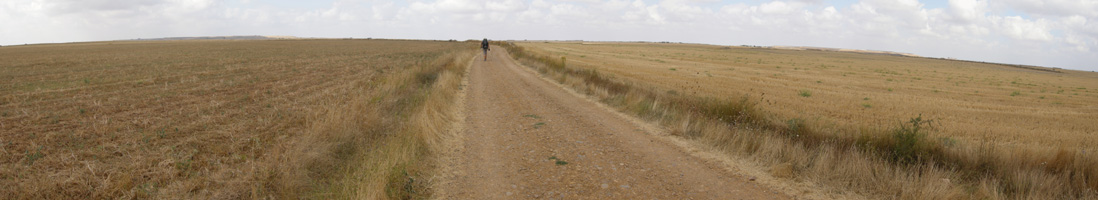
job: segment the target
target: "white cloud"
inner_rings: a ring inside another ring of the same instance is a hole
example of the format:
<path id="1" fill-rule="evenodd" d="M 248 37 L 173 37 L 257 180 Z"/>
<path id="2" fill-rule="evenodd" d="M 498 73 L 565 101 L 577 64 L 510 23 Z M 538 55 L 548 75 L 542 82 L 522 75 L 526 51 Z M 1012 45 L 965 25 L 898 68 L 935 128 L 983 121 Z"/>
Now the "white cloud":
<path id="1" fill-rule="evenodd" d="M 1007 6 L 1030 14 L 1054 16 L 1068 16 L 1079 15 L 1089 17 L 1098 17 L 1098 1 L 1090 0 L 1003 0 L 1002 2 Z"/>
<path id="2" fill-rule="evenodd" d="M 521 1 L 515 0 L 500 1 L 502 2 L 490 1 L 485 3 L 487 10 L 491 11 L 500 12 L 515 12 L 525 10 L 527 7 L 525 3 Z"/>
<path id="3" fill-rule="evenodd" d="M 782 1 L 772 1 L 774 2 L 764 3 L 757 7 L 758 11 L 763 14 L 789 14 L 801 9 L 800 6 L 791 5 L 786 3 Z"/>
<path id="4" fill-rule="evenodd" d="M 1000 28 L 1004 34 L 1013 38 L 1018 39 L 1044 41 L 1050 41 L 1054 38 L 1049 32 L 1048 23 L 1044 20 L 1039 20 L 1035 21 L 1027 20 L 1017 16 L 1011 16 L 1007 17 L 995 17 L 992 21 L 1000 26 Z"/>
<path id="5" fill-rule="evenodd" d="M 953 19 L 960 23 L 970 23 L 975 22 L 981 20 L 985 17 L 986 10 L 988 6 L 986 1 L 974 0 L 950 0 L 949 3 L 950 7 L 950 11 L 952 15 Z"/>
<path id="6" fill-rule="evenodd" d="M 644 2 L 640 0 L 635 0 L 629 4 L 629 6 L 625 8 L 625 12 L 621 14 L 620 19 L 624 19 L 626 23 L 635 23 L 639 22 L 651 24 L 662 24 L 666 23 L 665 18 L 660 14 L 659 5 L 648 5 Z"/>

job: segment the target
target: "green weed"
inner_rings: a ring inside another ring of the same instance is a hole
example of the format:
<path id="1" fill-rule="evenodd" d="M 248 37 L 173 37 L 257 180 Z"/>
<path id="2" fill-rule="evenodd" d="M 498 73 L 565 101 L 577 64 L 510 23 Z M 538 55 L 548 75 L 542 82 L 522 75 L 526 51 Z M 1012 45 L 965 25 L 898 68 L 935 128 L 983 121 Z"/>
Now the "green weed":
<path id="1" fill-rule="evenodd" d="M 569 163 L 567 162 L 559 159 L 555 156 L 551 156 L 547 159 L 551 160 L 555 160 L 555 164 L 558 165 L 565 165 Z"/>
<path id="2" fill-rule="evenodd" d="M 27 161 L 27 165 L 32 165 L 35 161 L 44 157 L 44 154 L 40 151 L 45 147 L 41 146 L 40 146 L 36 149 L 35 149 L 33 153 L 29 151 L 29 150 L 25 152 L 25 157 Z"/>
<path id="3" fill-rule="evenodd" d="M 804 119 L 794 118 L 793 119 L 787 120 L 786 123 L 787 127 L 791 133 L 797 134 L 806 130 L 805 128 Z"/>

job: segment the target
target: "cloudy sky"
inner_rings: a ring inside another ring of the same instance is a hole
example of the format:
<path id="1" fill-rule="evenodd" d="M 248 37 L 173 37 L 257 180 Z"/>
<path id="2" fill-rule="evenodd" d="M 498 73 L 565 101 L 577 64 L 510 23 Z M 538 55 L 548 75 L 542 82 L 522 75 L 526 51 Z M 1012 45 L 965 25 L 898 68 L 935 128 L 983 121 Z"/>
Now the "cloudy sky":
<path id="1" fill-rule="evenodd" d="M 425 39 L 497 39 L 647 41 L 663 41 L 734 45 L 814 46 L 897 51 L 933 57 L 950 57 L 973 60 L 1036 65 L 1098 71 L 1098 4 L 1098 0 L 746 0 L 469 0 L 222 0 L 3 0 L 0 4 L 0 45 L 192 36 L 259 35 L 285 35 L 303 37 L 333 37 Z"/>

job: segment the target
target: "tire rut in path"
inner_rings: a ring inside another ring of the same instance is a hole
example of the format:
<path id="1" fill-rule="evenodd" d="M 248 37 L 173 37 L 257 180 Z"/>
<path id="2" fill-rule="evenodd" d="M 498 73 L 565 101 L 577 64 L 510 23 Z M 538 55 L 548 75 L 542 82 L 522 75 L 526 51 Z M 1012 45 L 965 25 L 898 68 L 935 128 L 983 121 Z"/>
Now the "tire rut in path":
<path id="1" fill-rule="evenodd" d="M 470 67 L 462 105 L 463 121 L 459 121 L 461 129 L 448 143 L 452 148 L 443 153 L 439 175 L 436 179 L 435 197 L 446 199 L 632 199 L 643 198 L 672 199 L 789 199 L 783 195 L 723 170 L 721 164 L 700 159 L 659 138 L 633 122 L 595 103 L 569 93 L 564 89 L 539 77 L 530 70 L 524 69 L 501 50 L 489 52 L 489 61 L 482 61 L 479 55 Z"/>

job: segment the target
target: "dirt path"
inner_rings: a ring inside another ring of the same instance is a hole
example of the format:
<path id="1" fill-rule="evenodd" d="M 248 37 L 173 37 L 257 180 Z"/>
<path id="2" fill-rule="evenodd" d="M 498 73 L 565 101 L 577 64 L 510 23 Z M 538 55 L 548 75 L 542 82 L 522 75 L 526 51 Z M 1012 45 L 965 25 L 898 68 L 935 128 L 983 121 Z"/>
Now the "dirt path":
<path id="1" fill-rule="evenodd" d="M 690 155 L 638 124 L 541 78 L 532 71 L 519 66 L 501 50 L 490 52 L 488 61 L 475 60 L 471 67 L 461 111 L 465 115 L 459 126 L 462 130 L 447 142 L 450 147 L 440 162 L 440 176 L 436 178 L 436 198 L 451 199 L 664 199 L 787 199 L 789 198 L 723 170 L 719 163 L 706 161 Z"/>

